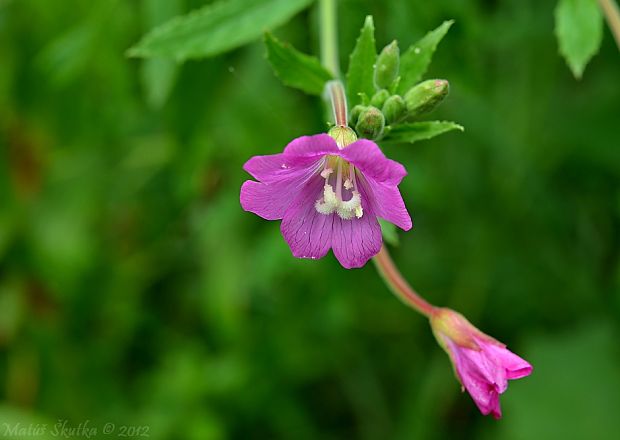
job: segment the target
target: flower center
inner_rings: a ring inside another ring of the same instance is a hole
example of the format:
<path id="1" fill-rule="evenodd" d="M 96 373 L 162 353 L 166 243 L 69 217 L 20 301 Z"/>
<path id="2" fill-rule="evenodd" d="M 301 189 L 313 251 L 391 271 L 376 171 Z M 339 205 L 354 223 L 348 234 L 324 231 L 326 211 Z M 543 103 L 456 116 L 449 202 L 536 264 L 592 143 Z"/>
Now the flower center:
<path id="1" fill-rule="evenodd" d="M 357 184 L 355 167 L 351 164 L 339 157 L 329 156 L 325 158 L 324 168 L 321 174 L 325 181 L 322 197 L 317 200 L 315 204 L 315 208 L 320 214 L 329 215 L 335 212 L 339 217 L 345 220 L 349 220 L 355 218 L 361 218 L 363 215 L 363 209 L 361 205 L 361 196 L 358 190 Z"/>

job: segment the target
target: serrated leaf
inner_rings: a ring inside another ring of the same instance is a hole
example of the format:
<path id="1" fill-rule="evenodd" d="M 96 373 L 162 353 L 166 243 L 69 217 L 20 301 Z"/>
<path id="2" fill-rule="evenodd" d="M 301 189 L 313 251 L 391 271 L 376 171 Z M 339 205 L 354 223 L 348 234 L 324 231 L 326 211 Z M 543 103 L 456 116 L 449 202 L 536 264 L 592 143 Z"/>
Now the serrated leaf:
<path id="1" fill-rule="evenodd" d="M 555 30 L 559 45 L 559 51 L 566 60 L 575 77 L 580 79 L 588 62 L 598 51 L 602 40 L 603 22 L 602 15 L 596 0 L 559 0 L 555 12 Z"/>
<path id="2" fill-rule="evenodd" d="M 296 88 L 312 95 L 321 95 L 324 89 L 325 83 L 333 78 L 331 74 L 324 68 L 316 57 L 304 54 L 298 51 L 289 44 L 283 43 L 270 34 L 266 34 L 264 40 L 267 51 L 267 58 L 276 75 L 285 85 Z"/>
<path id="3" fill-rule="evenodd" d="M 381 229 L 383 238 L 385 242 L 393 246 L 399 246 L 399 239 L 397 229 L 395 225 L 383 219 L 378 219 Z"/>
<path id="4" fill-rule="evenodd" d="M 404 94 L 407 90 L 419 82 L 426 71 L 432 60 L 432 58 L 437 46 L 446 34 L 453 23 L 453 20 L 445 21 L 438 27 L 429 32 L 416 43 L 409 47 L 405 53 L 401 56 L 400 63 L 400 73 L 401 79 L 398 89 L 400 94 Z"/>
<path id="5" fill-rule="evenodd" d="M 139 43 L 129 49 L 128 55 L 136 57 L 169 57 L 181 61 L 192 58 L 199 58 L 213 56 L 241 46 L 257 38 L 266 31 L 277 27 L 311 4 L 315 0 L 222 0 L 173 19 L 145 35 Z"/>
<path id="6" fill-rule="evenodd" d="M 461 125 L 448 121 L 423 121 L 392 126 L 382 141 L 386 143 L 411 143 L 432 138 L 439 135 L 451 131 L 456 130 L 465 131 Z"/>
<path id="7" fill-rule="evenodd" d="M 361 103 L 361 99 L 360 94 L 364 94 L 368 97 L 373 96 L 375 92 L 374 81 L 374 67 L 377 57 L 374 33 L 374 25 L 372 16 L 367 16 L 364 25 L 361 30 L 354 49 L 350 56 L 348 69 L 346 77 L 349 108 Z"/>

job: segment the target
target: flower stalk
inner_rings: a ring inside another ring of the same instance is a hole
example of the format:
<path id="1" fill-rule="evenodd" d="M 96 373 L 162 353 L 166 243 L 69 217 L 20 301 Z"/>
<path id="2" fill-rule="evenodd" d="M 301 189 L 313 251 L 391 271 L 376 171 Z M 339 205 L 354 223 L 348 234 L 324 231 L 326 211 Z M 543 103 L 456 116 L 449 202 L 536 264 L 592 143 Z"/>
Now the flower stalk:
<path id="1" fill-rule="evenodd" d="M 330 102 L 335 125 L 339 127 L 347 127 L 348 123 L 346 93 L 345 95 L 344 87 L 341 81 L 337 80 L 332 80 L 327 83 L 325 87 L 329 102 Z"/>
<path id="2" fill-rule="evenodd" d="M 391 258 L 389 253 L 385 244 L 382 245 L 381 251 L 372 259 L 383 279 L 390 289 L 403 303 L 430 319 L 434 314 L 437 308 L 422 298 L 408 283 L 403 277 Z"/>

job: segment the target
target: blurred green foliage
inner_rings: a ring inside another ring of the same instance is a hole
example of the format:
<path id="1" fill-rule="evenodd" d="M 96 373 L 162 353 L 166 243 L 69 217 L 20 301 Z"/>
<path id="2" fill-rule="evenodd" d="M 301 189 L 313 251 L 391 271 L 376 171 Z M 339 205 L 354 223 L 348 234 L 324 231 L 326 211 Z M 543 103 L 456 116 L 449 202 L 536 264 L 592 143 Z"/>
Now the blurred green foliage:
<path id="1" fill-rule="evenodd" d="M 433 117 L 458 121 L 467 129 L 411 146 L 385 146 L 386 152 L 410 170 L 401 188 L 414 219 L 414 230 L 401 236 L 394 257 L 413 284 L 433 302 L 454 307 L 534 364 L 533 376 L 513 383 L 505 396 L 505 418 L 499 422 L 480 416 L 467 395 L 461 394 L 445 354 L 436 345 L 426 323 L 391 296 L 371 266 L 347 272 L 330 256 L 317 262 L 293 259 L 275 224 L 240 210 L 239 187 L 247 176 L 240 167 L 251 155 L 277 153 L 292 137 L 325 131 L 320 101 L 281 86 L 265 60 L 261 41 L 213 59 L 166 66 L 154 80 L 143 62 L 125 58 L 125 51 L 156 23 L 177 11 L 153 11 L 153 1 L 64 0 L 62 5 L 34 0 L 0 0 L 0 371 L 0 423 L 72 423 L 149 425 L 151 439 L 283 438 L 288 439 L 582 438 L 605 439 L 620 429 L 620 355 L 618 347 L 620 303 L 620 86 L 620 56 L 608 37 L 581 82 L 574 79 L 559 55 L 553 31 L 553 3 L 533 0 L 340 1 L 340 41 L 343 66 L 367 14 L 374 15 L 378 48 L 397 38 L 404 48 L 447 19 L 456 21 L 438 49 L 427 77 L 446 77 L 453 92 Z M 311 8 L 274 32 L 305 53 L 317 53 L 317 12 Z M 179 12 L 204 5 L 197 0 L 177 1 Z M 158 85 L 171 88 L 169 100 L 157 95 Z"/>

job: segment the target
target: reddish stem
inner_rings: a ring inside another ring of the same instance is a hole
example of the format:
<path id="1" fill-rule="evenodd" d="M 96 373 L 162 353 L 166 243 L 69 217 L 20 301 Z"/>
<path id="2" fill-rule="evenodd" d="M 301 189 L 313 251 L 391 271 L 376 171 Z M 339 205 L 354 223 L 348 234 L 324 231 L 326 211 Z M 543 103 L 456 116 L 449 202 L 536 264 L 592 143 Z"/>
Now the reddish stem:
<path id="1" fill-rule="evenodd" d="M 332 80 L 326 84 L 328 94 L 331 102 L 335 124 L 337 126 L 348 127 L 347 114 L 347 103 L 343 85 L 339 80 Z"/>
<path id="2" fill-rule="evenodd" d="M 384 243 L 379 253 L 373 259 L 378 269 L 384 280 L 392 292 L 407 305 L 427 317 L 431 317 L 435 312 L 437 308 L 422 298 L 407 282 L 402 276 L 398 269 L 393 262 Z"/>

